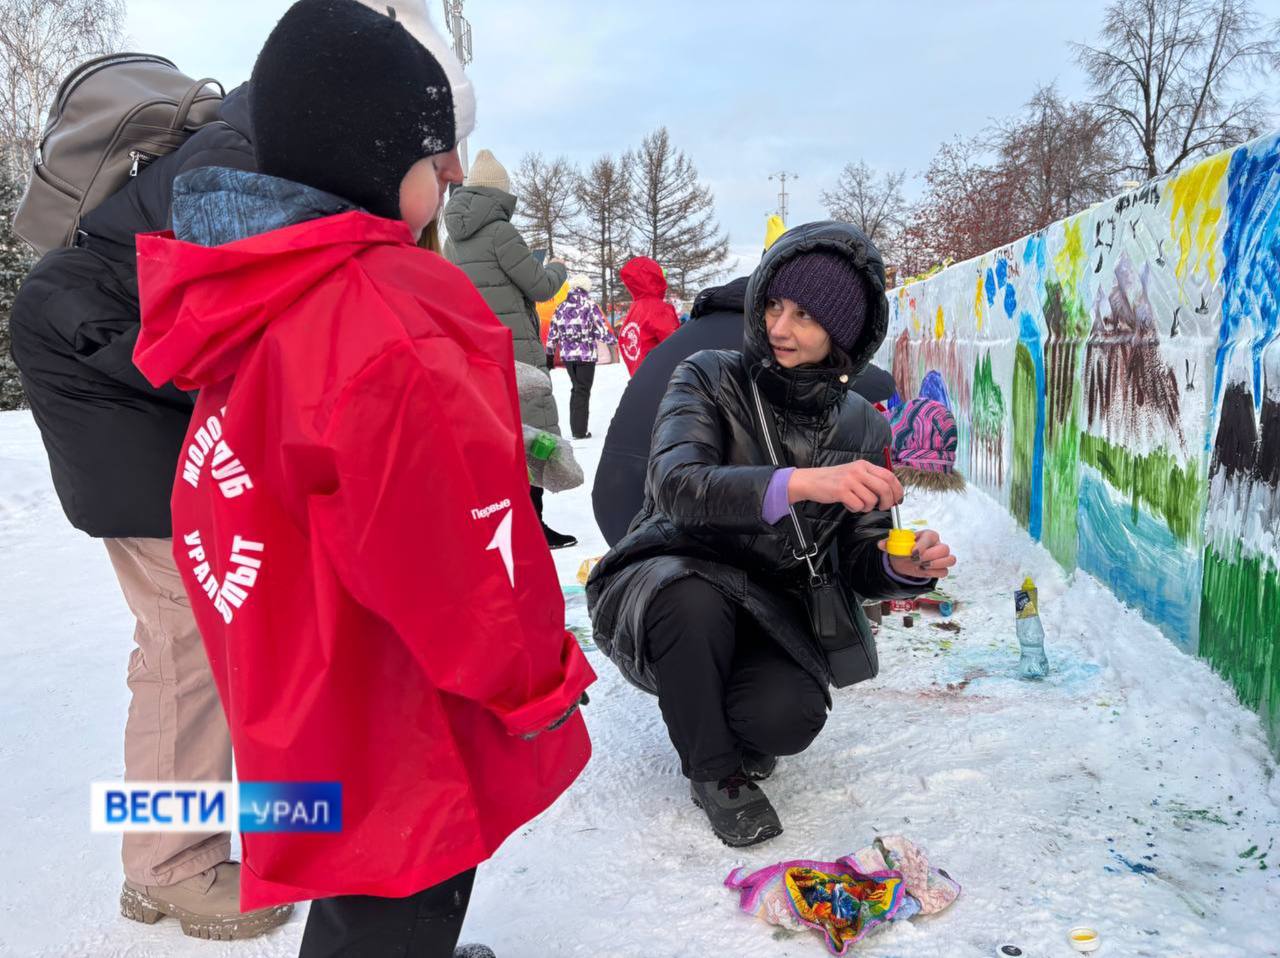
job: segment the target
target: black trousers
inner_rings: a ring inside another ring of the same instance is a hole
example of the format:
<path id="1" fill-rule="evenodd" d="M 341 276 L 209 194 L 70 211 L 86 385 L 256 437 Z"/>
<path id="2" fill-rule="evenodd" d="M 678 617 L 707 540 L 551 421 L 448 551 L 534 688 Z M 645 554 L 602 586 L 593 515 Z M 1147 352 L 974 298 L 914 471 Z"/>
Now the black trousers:
<path id="1" fill-rule="evenodd" d="M 565 366 L 572 385 L 570 401 L 570 423 L 572 436 L 579 439 L 584 438 L 589 429 L 589 410 L 590 396 L 596 372 L 596 363 L 568 362 Z"/>
<path id="2" fill-rule="evenodd" d="M 315 900 L 311 904 L 298 958 L 452 958 L 464 920 L 476 872 L 473 868 L 442 883 L 405 898 L 387 898 L 367 896 L 344 896 Z"/>
<path id="3" fill-rule="evenodd" d="M 692 576 L 665 587 L 651 601 L 646 613 L 644 643 L 657 678 L 659 706 L 686 776 L 697 781 L 721 780 L 739 769 L 744 749 L 775 756 L 801 753 L 812 743 L 826 722 L 826 690 L 770 638 L 753 619 L 706 581 Z"/>

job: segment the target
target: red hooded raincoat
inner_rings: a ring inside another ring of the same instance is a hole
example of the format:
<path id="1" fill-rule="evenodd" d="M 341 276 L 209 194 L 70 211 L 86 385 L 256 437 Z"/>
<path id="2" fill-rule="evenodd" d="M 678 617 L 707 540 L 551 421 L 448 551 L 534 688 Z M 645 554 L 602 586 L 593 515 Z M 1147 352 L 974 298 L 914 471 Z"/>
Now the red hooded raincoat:
<path id="1" fill-rule="evenodd" d="M 143 325 L 135 360 L 150 382 L 201 390 L 173 494 L 174 547 L 228 717 L 241 780 L 342 783 L 343 830 L 333 834 L 245 833 L 241 901 L 245 909 L 341 893 L 405 897 L 488 859 L 506 836 L 550 805 L 583 769 L 591 750 L 582 717 L 526 742 L 576 703 L 595 676 L 565 625 L 563 601 L 552 560 L 530 502 L 509 334 L 458 268 L 415 246 L 404 224 L 353 211 L 210 248 L 155 236 L 138 238 Z"/>

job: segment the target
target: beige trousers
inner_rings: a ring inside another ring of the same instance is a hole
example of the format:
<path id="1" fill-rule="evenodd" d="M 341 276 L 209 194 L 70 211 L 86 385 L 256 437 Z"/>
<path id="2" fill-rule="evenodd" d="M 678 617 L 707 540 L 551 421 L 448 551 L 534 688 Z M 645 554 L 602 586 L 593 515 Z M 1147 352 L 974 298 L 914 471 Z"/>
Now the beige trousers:
<path id="1" fill-rule="evenodd" d="M 128 682 L 132 695 L 125 732 L 125 779 L 139 781 L 231 780 L 232 752 L 227 724 L 202 641 L 172 553 L 172 539 L 118 538 L 104 541 L 127 603 L 136 620 L 135 648 L 129 659 Z M 126 833 L 123 837 L 123 861 L 125 878 L 140 885 L 171 885 L 190 877 L 230 858 L 230 834 Z"/>

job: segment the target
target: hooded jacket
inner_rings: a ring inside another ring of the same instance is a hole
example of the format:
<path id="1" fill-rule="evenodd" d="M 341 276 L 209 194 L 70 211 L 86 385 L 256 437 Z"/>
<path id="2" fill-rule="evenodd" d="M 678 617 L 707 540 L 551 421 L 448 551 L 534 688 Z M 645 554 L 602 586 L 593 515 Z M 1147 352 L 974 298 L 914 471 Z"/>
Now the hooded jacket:
<path id="1" fill-rule="evenodd" d="M 694 575 L 706 580 L 751 615 L 796 662 L 826 686 L 831 678 L 825 658 L 814 639 L 799 595 L 807 577 L 803 561 L 794 556 L 786 518 L 774 526 L 762 519 L 764 496 L 775 470 L 765 450 L 749 386 L 753 377 L 775 410 L 785 465 L 823 468 L 863 459 L 878 463 L 891 440 L 887 421 L 849 385 L 882 343 L 889 321 L 882 263 L 879 254 L 857 227 L 825 221 L 791 229 L 770 249 L 748 281 L 745 296 L 746 329 L 742 351 L 702 351 L 676 368 L 653 429 L 644 504 L 630 531 L 594 569 L 586 587 L 596 641 L 633 683 L 652 692 L 656 687 L 645 641 L 645 615 L 654 596 L 672 582 Z M 873 293 L 864 328 L 851 353 L 825 365 L 784 369 L 773 360 L 763 319 L 769 282 L 781 265 L 794 256 L 820 249 L 846 258 L 864 275 Z M 933 584 L 907 585 L 890 577 L 877 544 L 893 525 L 888 512 L 850 513 L 842 505 L 805 502 L 795 507 L 809 522 L 821 551 L 836 542 L 843 580 L 851 595 L 872 599 L 906 597 L 926 592 Z"/>
<path id="2" fill-rule="evenodd" d="M 598 359 L 597 343 L 614 344 L 617 339 L 606 323 L 602 312 L 585 289 L 573 287 L 565 300 L 556 310 L 548 333 L 547 346 L 549 350 L 558 348 L 562 363 L 596 363 Z"/>
<path id="3" fill-rule="evenodd" d="M 70 524 L 94 537 L 170 537 L 169 499 L 175 467 L 192 412 L 192 398 L 172 386 L 153 388 L 135 368 L 132 357 L 139 330 L 135 235 L 168 228 L 173 180 L 184 171 L 212 165 L 249 170 L 255 169 L 246 86 L 231 91 L 220 106 L 219 121 L 201 128 L 174 152 L 157 160 L 81 220 L 81 246 L 51 250 L 34 267 L 19 289 L 10 317 L 12 352 L 49 458 L 53 483 Z"/>
<path id="4" fill-rule="evenodd" d="M 456 267 L 417 247 L 404 224 L 354 211 L 342 200 L 280 179 L 205 169 L 179 181 L 174 223 L 184 241 L 161 235 L 138 238 L 143 327 L 135 360 L 151 382 L 200 392 L 173 488 L 174 549 L 226 711 L 241 780 L 342 783 L 341 832 L 244 834 L 243 908 L 335 895 L 406 896 L 487 859 L 509 833 L 545 809 L 577 776 L 590 752 L 580 715 L 527 741 L 574 707 L 594 675 L 564 622 L 563 594 L 529 498 L 509 334 Z"/>
<path id="5" fill-rule="evenodd" d="M 623 538 L 642 509 L 652 433 L 657 414 L 677 366 L 701 350 L 729 350 L 742 346 L 745 296 L 749 278 L 744 276 L 722 286 L 706 288 L 696 296 L 689 321 L 651 352 L 625 388 L 611 422 L 595 476 L 592 496 L 595 519 L 610 548 Z M 894 391 L 892 376 L 870 362 L 854 380 L 852 389 L 873 403 L 888 398 Z"/>
<path id="6" fill-rule="evenodd" d="M 566 268 L 558 263 L 543 268 L 511 222 L 518 201 L 515 196 L 492 187 L 464 187 L 454 190 L 445 209 L 444 220 L 448 235 L 444 249 L 445 256 L 465 273 L 497 316 L 513 333 L 516 361 L 546 369 L 546 361 L 535 304 L 553 298 L 567 278 Z"/>
<path id="7" fill-rule="evenodd" d="M 622 267 L 619 276 L 634 299 L 618 331 L 619 349 L 630 374 L 634 374 L 649 353 L 680 327 L 679 319 L 673 307 L 665 301 L 668 284 L 658 263 L 647 257 L 635 257 Z"/>

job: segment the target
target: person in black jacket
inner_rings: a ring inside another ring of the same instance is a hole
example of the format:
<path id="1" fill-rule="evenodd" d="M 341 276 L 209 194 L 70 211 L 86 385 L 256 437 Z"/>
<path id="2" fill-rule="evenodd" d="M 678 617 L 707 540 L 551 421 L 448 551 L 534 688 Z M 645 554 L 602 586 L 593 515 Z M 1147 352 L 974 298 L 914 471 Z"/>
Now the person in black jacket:
<path id="1" fill-rule="evenodd" d="M 173 387 L 153 389 L 132 364 L 140 323 L 134 236 L 170 227 L 172 181 L 185 171 L 209 165 L 251 170 L 255 167 L 247 91 L 243 86 L 225 97 L 219 120 L 198 130 L 178 150 L 153 162 L 123 188 L 82 219 L 77 246 L 51 251 L 38 262 L 19 289 L 11 315 L 12 353 L 48 454 L 55 488 L 71 525 L 103 540 L 129 606 L 137 621 L 127 676 L 132 698 L 125 730 L 125 779 L 156 781 L 231 780 L 231 740 L 203 645 L 172 554 L 170 500 L 179 455 L 193 409 L 193 398 Z M 252 937 L 288 920 L 292 906 L 239 913 L 239 864 L 231 862 L 229 834 L 125 833 L 122 854 L 126 885 L 143 890 L 180 920 L 187 934 L 224 939 Z M 126 911 L 127 917 L 154 922 L 161 914 Z"/>
<path id="2" fill-rule="evenodd" d="M 873 245 L 853 226 L 825 221 L 792 229 L 772 247 L 751 276 L 745 290 L 746 331 L 742 351 L 703 351 L 677 367 L 659 411 L 652 438 L 644 505 L 631 530 L 596 567 L 586 586 L 596 641 L 631 682 L 655 694 L 695 802 L 704 809 L 716 834 L 730 846 L 752 845 L 782 832 L 776 812 L 756 783 L 771 774 L 777 756 L 804 751 L 822 728 L 830 702 L 830 670 L 810 627 L 800 596 L 809 575 L 788 534 L 792 507 L 809 521 L 820 555 L 835 543 L 842 582 L 852 598 L 906 598 L 929 591 L 956 561 L 935 531 L 921 532 L 912 558 L 890 558 L 884 550 L 892 507 L 903 493 L 892 473 L 878 465 L 891 435 L 885 418 L 850 387 L 882 342 L 889 322 L 882 260 Z M 751 389 L 752 379 L 773 410 L 787 468 L 771 465 Z M 864 642 L 872 642 L 865 619 L 857 618 Z"/>
<path id="3" fill-rule="evenodd" d="M 647 355 L 627 384 L 607 432 L 592 491 L 594 517 L 608 545 L 612 548 L 624 537 L 643 507 L 650 438 L 660 405 L 677 365 L 704 349 L 738 349 L 742 341 L 742 326 L 748 277 L 743 276 L 720 286 L 703 289 L 697 296 L 688 322 Z M 891 374 L 869 363 L 854 379 L 852 389 L 872 403 L 889 400 L 896 388 Z"/>

